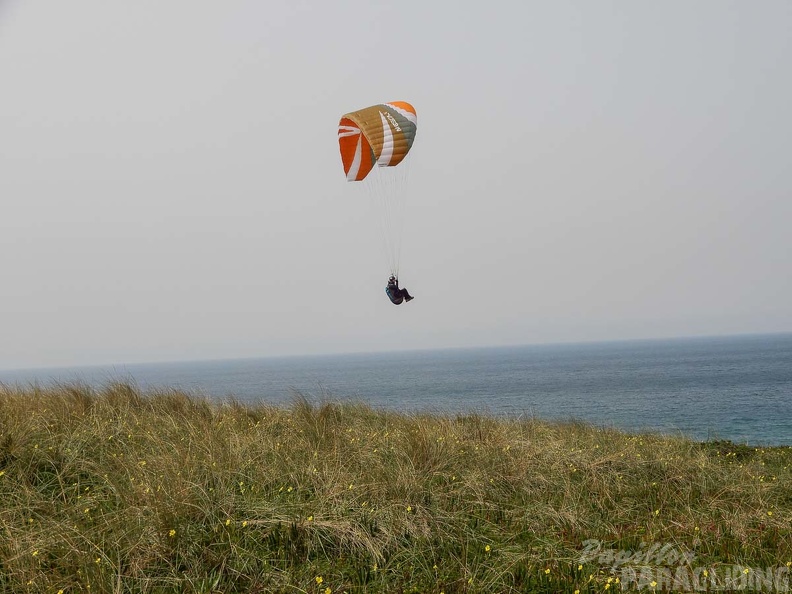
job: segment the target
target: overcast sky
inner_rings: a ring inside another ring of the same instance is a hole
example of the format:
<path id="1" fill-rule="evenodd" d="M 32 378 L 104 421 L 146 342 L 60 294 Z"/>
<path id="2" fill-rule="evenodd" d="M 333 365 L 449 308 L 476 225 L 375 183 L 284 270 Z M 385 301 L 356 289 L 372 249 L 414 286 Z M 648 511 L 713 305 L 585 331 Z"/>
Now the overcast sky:
<path id="1" fill-rule="evenodd" d="M 721 334 L 792 331 L 792 76 L 792 2 L 785 0 L 474 2 L 341 0 L 107 1 L 0 1 L 0 369 L 32 367 Z M 411 102 L 418 112 L 418 132 L 412 152 L 400 280 L 417 298 L 409 304 L 393 307 L 383 292 L 388 270 L 366 195 L 345 180 L 337 145 L 337 121 L 345 112 L 393 99 Z"/>

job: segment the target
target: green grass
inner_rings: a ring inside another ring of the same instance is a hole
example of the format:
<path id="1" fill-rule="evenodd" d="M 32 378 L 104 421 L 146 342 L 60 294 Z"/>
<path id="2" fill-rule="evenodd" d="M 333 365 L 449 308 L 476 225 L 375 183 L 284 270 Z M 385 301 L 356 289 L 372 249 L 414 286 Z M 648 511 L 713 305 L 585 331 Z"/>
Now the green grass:
<path id="1" fill-rule="evenodd" d="M 622 587 L 603 555 L 580 561 L 585 540 L 597 539 L 606 550 L 642 550 L 654 543 L 695 555 L 694 566 L 714 569 L 734 565 L 754 568 L 783 567 L 792 560 L 792 448 L 753 448 L 725 442 L 699 443 L 678 437 L 629 433 L 578 423 L 551 423 L 532 419 L 508 420 L 479 416 L 410 415 L 374 410 L 362 404 L 313 403 L 298 394 L 290 407 L 214 403 L 175 391 L 142 392 L 131 385 L 113 384 L 97 390 L 75 384 L 44 389 L 0 386 L 0 592 L 345 592 L 604 592 Z"/>

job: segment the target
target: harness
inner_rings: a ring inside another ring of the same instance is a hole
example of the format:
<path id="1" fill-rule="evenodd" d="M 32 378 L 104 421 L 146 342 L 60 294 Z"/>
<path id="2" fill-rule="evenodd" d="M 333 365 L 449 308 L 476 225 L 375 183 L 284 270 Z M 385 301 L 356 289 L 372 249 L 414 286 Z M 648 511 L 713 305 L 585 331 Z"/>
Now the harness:
<path id="1" fill-rule="evenodd" d="M 403 303 L 404 299 L 397 285 L 388 284 L 385 289 L 386 294 L 393 304 L 398 305 Z"/>

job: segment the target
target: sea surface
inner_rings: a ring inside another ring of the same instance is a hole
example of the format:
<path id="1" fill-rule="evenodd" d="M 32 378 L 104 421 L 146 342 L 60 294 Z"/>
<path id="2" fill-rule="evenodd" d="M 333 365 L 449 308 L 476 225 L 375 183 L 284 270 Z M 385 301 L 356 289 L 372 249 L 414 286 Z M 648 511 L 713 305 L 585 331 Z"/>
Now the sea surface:
<path id="1" fill-rule="evenodd" d="M 116 366 L 0 371 L 1 383 L 26 385 L 79 382 L 97 387 L 113 381 L 131 382 L 142 388 L 176 388 L 218 399 L 232 397 L 243 402 L 289 403 L 297 392 L 315 401 L 352 399 L 395 411 L 455 414 L 474 411 L 499 416 L 523 416 L 561 420 L 578 419 L 601 426 L 682 434 L 699 440 L 722 439 L 753 445 L 792 445 L 792 334 L 485 348 L 126 365 Z"/>

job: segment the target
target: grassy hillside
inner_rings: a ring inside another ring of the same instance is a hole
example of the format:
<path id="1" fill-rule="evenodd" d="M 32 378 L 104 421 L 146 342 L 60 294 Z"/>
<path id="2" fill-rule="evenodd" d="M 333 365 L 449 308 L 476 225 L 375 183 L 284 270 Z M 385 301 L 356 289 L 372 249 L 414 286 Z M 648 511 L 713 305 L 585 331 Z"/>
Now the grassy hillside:
<path id="1" fill-rule="evenodd" d="M 664 588 L 663 576 L 682 568 L 719 581 L 773 567 L 778 576 L 792 563 L 792 447 L 758 449 L 721 442 L 704 444 L 651 434 L 632 434 L 580 424 L 465 416 L 404 415 L 351 404 L 313 404 L 298 395 L 290 408 L 214 403 L 174 391 L 143 393 L 130 385 L 110 385 L 98 391 L 77 385 L 43 389 L 0 387 L 0 592 L 410 592 L 604 592 L 625 586 L 625 570 L 643 571 L 646 589 Z"/>

